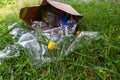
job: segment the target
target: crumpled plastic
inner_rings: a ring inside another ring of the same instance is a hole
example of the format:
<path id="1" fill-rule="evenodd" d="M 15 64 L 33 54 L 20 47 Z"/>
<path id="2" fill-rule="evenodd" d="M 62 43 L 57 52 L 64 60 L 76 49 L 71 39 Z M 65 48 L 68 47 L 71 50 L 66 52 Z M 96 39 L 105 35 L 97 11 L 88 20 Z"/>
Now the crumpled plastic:
<path id="1" fill-rule="evenodd" d="M 2 61 L 1 60 L 1 59 L 6 58 L 11 58 L 18 57 L 20 55 L 19 52 L 19 47 L 16 45 L 9 45 L 5 47 L 6 48 L 1 51 L 0 52 L 0 65 Z"/>
<path id="2" fill-rule="evenodd" d="M 15 28 L 10 32 L 11 36 L 12 34 L 14 39 L 18 39 L 24 34 L 30 30 L 22 28 L 21 29 L 21 25 L 20 27 L 17 23 L 15 23 L 13 24 L 9 26 L 8 25 L 8 30 L 12 29 L 14 26 L 19 26 Z"/>
<path id="3" fill-rule="evenodd" d="M 77 43 L 81 43 L 80 42 L 83 37 L 86 37 L 86 39 L 89 38 L 93 38 L 97 36 L 98 32 L 85 31 L 82 31 L 75 39 L 68 48 L 65 52 L 65 54 L 68 54 L 75 49 L 78 48 Z"/>
<path id="4" fill-rule="evenodd" d="M 25 34 L 21 36 L 18 42 L 18 44 L 25 48 L 27 51 L 29 57 L 35 66 L 38 66 L 39 62 L 43 63 L 46 62 L 50 61 L 50 58 L 45 58 L 44 55 L 45 54 L 47 50 L 47 46 L 44 45 L 39 43 L 37 39 L 33 34 L 29 33 L 25 33 Z"/>
<path id="5" fill-rule="evenodd" d="M 51 62 L 52 60 L 56 60 L 58 56 L 50 56 L 52 53 L 52 51 L 49 51 L 47 47 L 48 46 L 44 44 L 40 42 L 39 43 L 39 39 L 41 39 L 41 35 L 46 37 L 46 42 L 49 42 L 49 40 L 53 40 L 57 45 L 64 44 L 65 40 L 66 37 L 67 37 L 69 41 L 69 45 L 65 45 L 65 48 L 63 52 L 61 51 L 59 52 L 61 53 L 57 55 L 60 55 L 64 53 L 66 55 L 68 54 L 76 48 L 75 45 L 80 42 L 83 37 L 91 38 L 96 36 L 98 33 L 98 32 L 82 31 L 81 32 L 77 37 L 76 35 L 76 37 L 72 35 L 73 34 L 67 36 L 65 34 L 61 33 L 62 31 L 58 34 L 54 34 L 54 30 L 58 29 L 58 31 L 60 30 L 58 26 L 58 28 L 53 28 L 51 33 L 51 29 L 46 30 L 40 33 L 38 32 L 40 31 L 33 30 L 28 30 L 24 28 L 18 27 L 14 29 L 9 33 L 13 35 L 13 38 L 18 39 L 17 43 L 14 44 L 16 45 L 11 45 L 6 47 L 6 48 L 1 51 L 0 52 L 0 59 L 5 58 L 11 58 L 16 57 L 20 55 L 19 48 L 17 45 L 19 45 L 23 47 L 26 51 L 28 56 L 29 56 L 29 58 L 35 67 L 37 68 L 40 66 L 37 64 L 41 64 L 47 62 Z M 15 26 L 15 24 L 11 25 L 13 26 L 9 26 L 9 28 Z M 52 32 L 52 37 L 51 35 Z"/>

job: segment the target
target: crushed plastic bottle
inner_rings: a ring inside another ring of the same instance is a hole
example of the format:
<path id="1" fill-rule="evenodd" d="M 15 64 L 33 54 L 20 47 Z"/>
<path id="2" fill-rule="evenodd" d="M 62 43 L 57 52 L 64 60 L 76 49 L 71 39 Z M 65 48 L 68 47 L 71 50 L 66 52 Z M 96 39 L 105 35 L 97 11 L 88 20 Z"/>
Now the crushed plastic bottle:
<path id="1" fill-rule="evenodd" d="M 41 64 L 47 62 L 48 62 L 52 59 L 48 57 L 43 56 L 46 54 L 47 50 L 47 46 L 42 44 L 41 42 L 40 44 L 35 36 L 32 35 L 34 34 L 29 33 L 25 33 L 27 34 L 22 35 L 19 40 L 18 43 L 20 45 L 26 49 L 27 53 L 27 54 L 32 62 L 33 64 L 36 68 L 40 66 L 37 64 Z"/>
<path id="2" fill-rule="evenodd" d="M 40 61 L 41 57 L 41 53 L 40 55 L 41 50 L 40 46 L 37 40 L 32 34 L 28 33 L 27 33 L 23 35 L 22 35 L 19 40 L 18 43 L 19 44 L 27 50 L 27 53 L 30 59 L 35 63 L 36 61 Z"/>
<path id="3" fill-rule="evenodd" d="M 94 32 L 86 31 L 82 31 L 75 39 L 65 52 L 66 56 L 68 54 L 75 49 L 79 47 L 75 45 L 79 43 L 80 43 L 80 42 L 83 37 L 86 37 L 86 39 L 89 38 L 93 38 L 97 36 L 98 32 Z"/>

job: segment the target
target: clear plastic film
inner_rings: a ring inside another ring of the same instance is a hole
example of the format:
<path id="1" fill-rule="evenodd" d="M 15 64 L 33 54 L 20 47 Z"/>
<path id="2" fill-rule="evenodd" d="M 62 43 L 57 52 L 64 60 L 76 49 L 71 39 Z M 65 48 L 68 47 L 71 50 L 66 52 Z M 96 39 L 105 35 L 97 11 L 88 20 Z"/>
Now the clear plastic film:
<path id="1" fill-rule="evenodd" d="M 41 59 L 41 54 L 40 53 L 41 49 L 39 44 L 36 38 L 31 34 L 29 33 L 25 33 L 27 34 L 22 35 L 19 40 L 18 43 L 19 44 L 26 49 L 26 50 L 28 54 L 27 54 L 29 57 L 33 62 L 34 65 L 35 62 L 39 62 Z"/>
<path id="2" fill-rule="evenodd" d="M 77 48 L 80 48 L 75 45 L 79 43 L 80 43 L 81 39 L 84 37 L 91 38 L 97 35 L 97 32 L 82 31 L 78 36 L 72 35 L 72 34 L 68 36 L 64 34 L 64 29 L 61 29 L 61 27 L 54 28 L 43 30 L 39 32 L 39 30 L 35 31 L 37 30 L 30 30 L 23 28 L 19 27 L 18 29 L 18 27 L 14 29 L 9 33 L 13 35 L 13 37 L 17 37 L 18 41 L 17 42 L 17 46 L 15 42 L 15 45 L 12 45 L 6 47 L 6 48 L 0 51 L 0 61 L 3 58 L 12 58 L 16 57 L 20 55 L 19 48 L 18 44 L 19 45 L 21 46 L 26 50 L 28 57 L 29 55 L 29 58 L 35 67 L 37 68 L 41 65 L 43 64 L 41 63 L 52 62 L 50 61 L 55 60 L 60 56 L 62 55 L 60 54 L 66 55 L 70 53 L 72 51 Z M 55 49 L 51 51 L 52 50 L 48 50 L 48 42 L 50 41 L 54 41 L 56 44 Z M 42 23 L 42 24 L 40 23 L 41 26 L 45 24 Z M 16 25 L 12 25 L 11 27 L 15 26 Z M 43 43 L 42 41 L 47 41 Z M 56 34 L 56 30 L 58 31 Z M 9 27 L 10 29 L 10 26 Z M 42 39 L 43 38 L 45 39 Z M 44 44 L 45 43 L 47 44 Z"/>
<path id="3" fill-rule="evenodd" d="M 8 26 L 8 30 L 9 30 L 17 25 L 17 27 L 13 29 L 13 30 L 10 32 L 11 36 L 12 34 L 14 39 L 18 39 L 24 34 L 28 32 L 28 29 L 20 28 L 22 27 L 17 24 L 17 23 L 13 23 L 15 24 Z"/>
<path id="4" fill-rule="evenodd" d="M 19 47 L 16 45 L 9 45 L 4 48 L 6 49 L 1 50 L 0 53 L 0 65 L 1 63 L 1 59 L 6 58 L 12 58 L 20 56 L 19 55 Z"/>
<path id="5" fill-rule="evenodd" d="M 68 54 L 75 49 L 79 48 L 79 45 L 76 44 L 81 43 L 81 39 L 84 37 L 87 39 L 96 37 L 98 33 L 98 32 L 84 31 L 82 31 L 75 39 L 70 45 L 65 52 L 66 56 Z"/>
<path id="6" fill-rule="evenodd" d="M 36 38 L 33 34 L 29 33 L 25 33 L 27 34 L 22 35 L 19 40 L 18 43 L 20 45 L 26 49 L 27 53 L 27 54 L 35 67 L 38 67 L 40 63 L 41 64 L 47 62 L 48 62 L 52 59 L 51 58 L 43 56 L 46 54 L 47 50 L 47 46 L 43 44 L 38 42 L 37 37 Z"/>

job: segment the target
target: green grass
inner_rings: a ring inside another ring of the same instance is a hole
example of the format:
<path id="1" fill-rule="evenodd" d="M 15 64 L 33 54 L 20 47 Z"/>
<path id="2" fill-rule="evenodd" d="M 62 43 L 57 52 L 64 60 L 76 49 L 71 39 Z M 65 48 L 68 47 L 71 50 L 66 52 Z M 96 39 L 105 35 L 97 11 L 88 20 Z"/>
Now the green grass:
<path id="1" fill-rule="evenodd" d="M 96 3 L 92 2 L 88 3 L 81 2 L 83 3 L 77 2 L 69 2 L 68 4 L 72 5 L 77 11 L 84 15 L 84 17 L 78 29 L 82 31 L 97 31 L 101 34 L 97 38 L 90 40 L 84 40 L 83 38 L 82 42 L 81 42 L 77 44 L 82 45 L 77 49 L 72 52 L 67 56 L 64 56 L 62 59 L 54 61 L 53 62 L 44 64 L 37 69 L 34 68 L 28 57 L 23 49 L 21 49 L 21 55 L 17 58 L 7 59 L 6 61 L 6 58 L 1 66 L 0 64 L 0 80 L 80 80 L 119 80 L 120 78 L 120 27 L 120 8 L 119 4 L 115 3 Z M 18 22 L 19 20 L 18 12 L 14 11 L 14 7 L 10 4 L 8 5 L 4 5 L 4 7 L 0 7 L 0 35 L 1 35 L 7 31 L 7 27 L 15 22 Z M 6 46 L 9 44 L 13 44 L 14 40 L 10 37 L 13 37 L 9 34 L 4 37 L 0 39 L 0 48 L 1 50 Z"/>

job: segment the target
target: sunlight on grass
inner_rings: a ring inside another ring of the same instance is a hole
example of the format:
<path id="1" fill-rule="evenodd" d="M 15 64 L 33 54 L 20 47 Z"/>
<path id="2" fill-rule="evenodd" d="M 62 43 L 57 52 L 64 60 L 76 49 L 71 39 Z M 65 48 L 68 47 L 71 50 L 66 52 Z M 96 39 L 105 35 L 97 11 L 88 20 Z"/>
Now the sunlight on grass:
<path id="1" fill-rule="evenodd" d="M 10 15 L 11 14 L 18 14 L 19 11 L 17 11 L 14 5 L 11 5 L 9 4 L 1 8 L 0 9 L 0 22 L 4 20 L 6 16 Z"/>
<path id="2" fill-rule="evenodd" d="M 14 11 L 11 9 L 11 8 L 7 6 L 7 7 L 0 8 L 0 22 L 4 20 L 6 15 L 8 15 Z"/>
<path id="3" fill-rule="evenodd" d="M 9 14 L 13 12 L 13 10 L 9 8 L 3 8 L 1 9 L 0 10 L 0 15 L 3 15 L 4 16 Z"/>
<path id="4" fill-rule="evenodd" d="M 6 15 L 12 13 L 13 13 L 14 9 L 13 8 L 14 5 L 9 5 L 9 4 L 1 8 L 0 9 L 0 15 Z"/>

